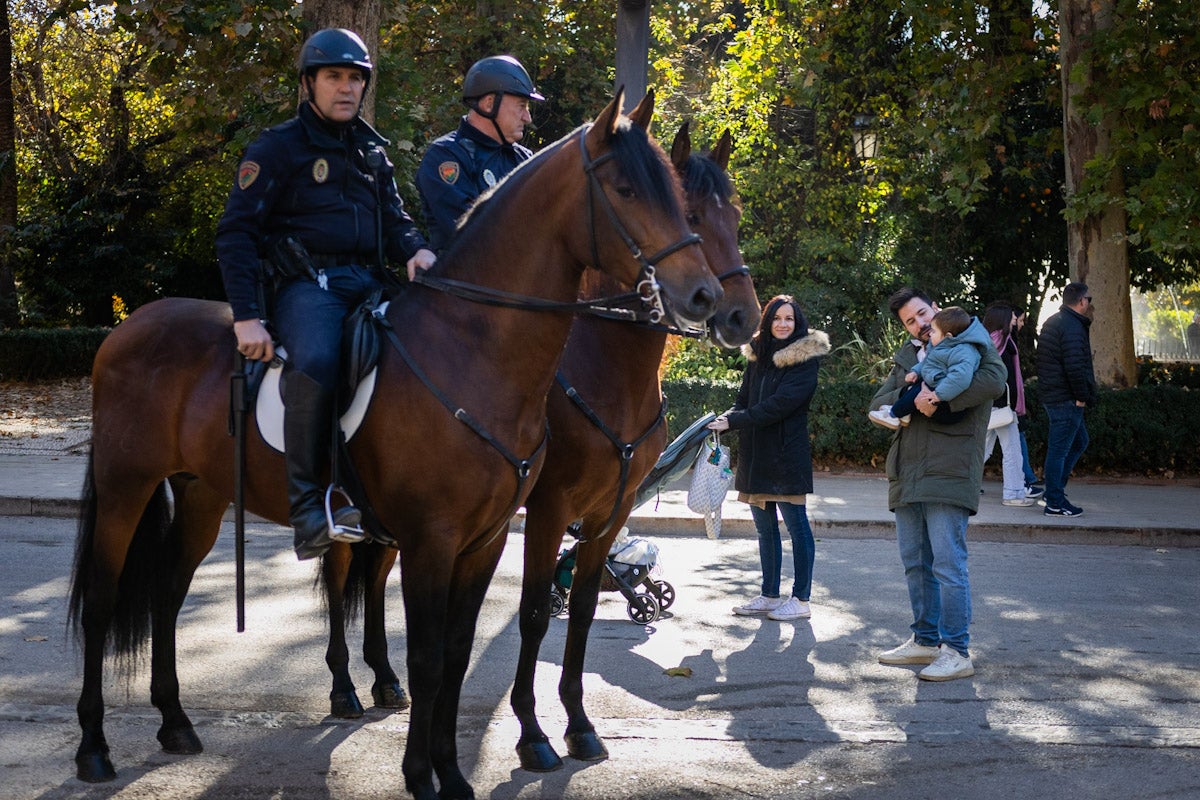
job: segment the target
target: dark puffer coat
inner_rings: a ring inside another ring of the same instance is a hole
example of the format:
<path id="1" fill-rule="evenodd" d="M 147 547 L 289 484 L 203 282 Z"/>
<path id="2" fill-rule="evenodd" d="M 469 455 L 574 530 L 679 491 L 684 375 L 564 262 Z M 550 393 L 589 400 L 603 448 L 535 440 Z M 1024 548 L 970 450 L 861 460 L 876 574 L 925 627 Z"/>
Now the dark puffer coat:
<path id="1" fill-rule="evenodd" d="M 1040 403 L 1047 404 L 1076 401 L 1085 403 L 1089 407 L 1094 407 L 1098 399 L 1090 340 L 1091 319 L 1064 305 L 1043 324 L 1038 340 L 1037 371 Z"/>
<path id="2" fill-rule="evenodd" d="M 736 403 L 726 415 L 731 429 L 739 431 L 739 447 L 734 488 L 741 492 L 783 496 L 808 494 L 813 490 L 811 450 L 807 420 L 809 407 L 816 390 L 819 360 L 830 352 L 829 338 L 823 331 L 814 331 L 774 352 L 770 364 L 758 363 L 749 345 L 742 348 L 749 361 Z"/>

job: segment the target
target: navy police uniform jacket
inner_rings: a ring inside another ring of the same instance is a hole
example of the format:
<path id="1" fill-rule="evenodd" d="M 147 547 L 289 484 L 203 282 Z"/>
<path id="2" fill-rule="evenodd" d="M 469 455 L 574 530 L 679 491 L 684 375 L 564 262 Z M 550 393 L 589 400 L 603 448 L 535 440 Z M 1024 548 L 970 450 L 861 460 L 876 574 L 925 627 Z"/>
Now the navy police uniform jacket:
<path id="1" fill-rule="evenodd" d="M 236 321 L 261 317 L 257 299 L 259 264 L 286 235 L 298 240 L 312 256 L 331 256 L 346 264 L 374 265 L 376 253 L 376 206 L 381 200 L 384 254 L 394 261 L 406 261 L 427 244 L 404 209 L 395 184 L 393 166 L 381 149 L 389 142 L 359 117 L 346 126 L 333 126 L 320 119 L 308 103 L 302 103 L 295 118 L 263 132 L 246 150 L 216 233 L 216 248 L 226 291 Z M 367 166 L 366 153 L 378 148 L 380 165 L 375 173 Z"/>
<path id="2" fill-rule="evenodd" d="M 480 195 L 531 156 L 533 151 L 516 143 L 502 144 L 473 127 L 464 116 L 457 130 L 437 139 L 429 145 L 419 167 L 416 180 L 422 203 L 422 209 L 433 250 L 439 253 L 445 250 L 455 234 L 457 221 Z"/>

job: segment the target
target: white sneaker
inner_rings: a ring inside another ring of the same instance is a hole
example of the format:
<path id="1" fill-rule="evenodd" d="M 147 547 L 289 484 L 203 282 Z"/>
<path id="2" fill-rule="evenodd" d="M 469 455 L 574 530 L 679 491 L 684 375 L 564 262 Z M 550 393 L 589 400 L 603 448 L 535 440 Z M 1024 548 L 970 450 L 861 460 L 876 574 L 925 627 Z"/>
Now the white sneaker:
<path id="1" fill-rule="evenodd" d="M 901 427 L 902 421 L 890 414 L 890 406 L 885 405 L 868 413 L 868 417 L 871 422 L 879 426 L 892 430 L 896 430 Z"/>
<path id="2" fill-rule="evenodd" d="M 937 658 L 928 666 L 917 674 L 920 679 L 932 681 L 946 681 L 973 676 L 975 672 L 970 658 L 963 656 L 947 645 L 942 644 Z"/>
<path id="3" fill-rule="evenodd" d="M 809 603 L 792 596 L 782 605 L 767 614 L 768 618 L 773 620 L 784 621 L 799 619 L 807 619 L 811 617 L 811 609 Z"/>
<path id="4" fill-rule="evenodd" d="M 891 665 L 916 664 L 932 664 L 939 655 L 939 648 L 935 646 L 919 645 L 912 635 L 906 642 L 896 647 L 881 653 L 878 658 L 879 663 Z"/>
<path id="5" fill-rule="evenodd" d="M 1006 498 L 1001 501 L 1003 506 L 1030 507 L 1036 505 L 1036 499 L 1029 497 L 1020 497 L 1018 498 Z"/>
<path id="6" fill-rule="evenodd" d="M 766 614 L 779 608 L 787 602 L 787 598 L 771 598 L 760 595 L 744 605 L 733 608 L 733 613 L 738 615 L 751 616 Z"/>

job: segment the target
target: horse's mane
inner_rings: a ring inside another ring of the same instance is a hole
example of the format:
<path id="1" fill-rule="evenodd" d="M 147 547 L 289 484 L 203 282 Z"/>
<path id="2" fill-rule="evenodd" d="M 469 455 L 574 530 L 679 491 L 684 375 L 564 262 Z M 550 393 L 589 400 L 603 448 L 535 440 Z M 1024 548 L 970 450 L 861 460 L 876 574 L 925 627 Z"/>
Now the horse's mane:
<path id="1" fill-rule="evenodd" d="M 683 187 L 688 200 L 703 198 L 714 195 L 722 203 L 729 203 L 735 194 L 733 184 L 727 172 L 712 159 L 692 153 L 688 158 L 683 171 Z"/>
<path id="2" fill-rule="evenodd" d="M 661 150 L 652 143 L 646 132 L 622 116 L 610 143 L 614 160 L 631 189 L 656 208 L 669 209 L 677 205 L 673 172 Z M 582 125 L 522 163 L 494 186 L 483 192 L 460 221 L 454 241 L 442 258 L 451 261 L 456 252 L 498 207 L 502 207 L 506 198 L 551 154 L 566 146 L 577 147 Z"/>

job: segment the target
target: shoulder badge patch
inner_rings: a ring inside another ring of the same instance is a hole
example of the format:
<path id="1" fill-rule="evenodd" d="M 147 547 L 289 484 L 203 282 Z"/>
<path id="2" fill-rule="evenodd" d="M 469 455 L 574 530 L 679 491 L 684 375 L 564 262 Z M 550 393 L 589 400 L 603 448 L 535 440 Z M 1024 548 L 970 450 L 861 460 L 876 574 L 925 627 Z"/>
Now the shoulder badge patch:
<path id="1" fill-rule="evenodd" d="M 457 162 L 451 161 L 441 162 L 438 168 L 438 174 L 443 181 L 448 184 L 454 184 L 460 176 L 460 166 Z"/>
<path id="2" fill-rule="evenodd" d="M 329 165 L 325 158 L 319 158 L 314 162 L 312 170 L 312 177 L 316 183 L 323 183 L 329 178 Z"/>
<path id="3" fill-rule="evenodd" d="M 244 190 L 250 187 L 256 179 L 260 173 L 260 167 L 256 162 L 250 161 L 244 161 L 239 167 L 237 177 L 237 184 L 240 189 Z"/>

